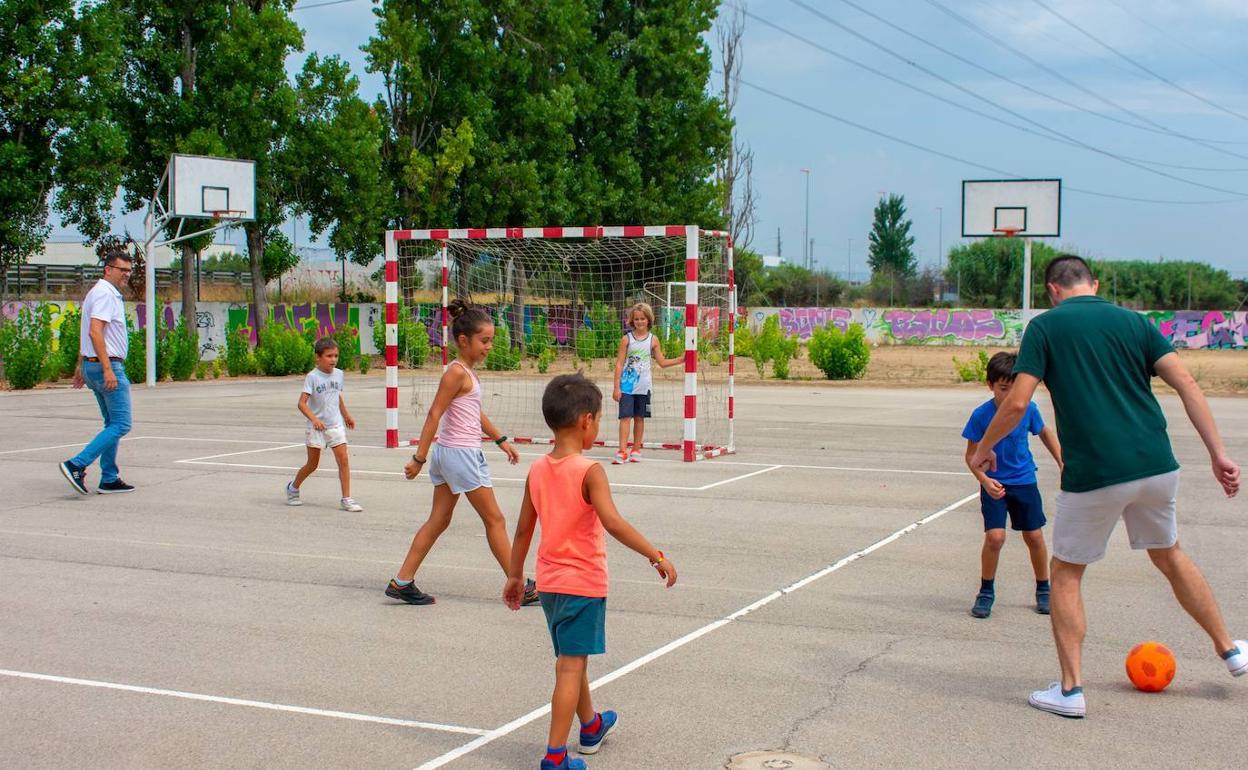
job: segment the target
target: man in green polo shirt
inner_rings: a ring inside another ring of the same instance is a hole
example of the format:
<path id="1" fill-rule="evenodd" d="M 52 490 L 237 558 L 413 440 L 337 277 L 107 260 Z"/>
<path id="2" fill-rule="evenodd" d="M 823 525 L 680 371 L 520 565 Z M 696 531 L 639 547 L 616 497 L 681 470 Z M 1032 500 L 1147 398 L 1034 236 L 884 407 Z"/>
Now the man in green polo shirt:
<path id="1" fill-rule="evenodd" d="M 1041 380 L 1049 390 L 1065 463 L 1053 527 L 1051 620 L 1063 679 L 1031 695 L 1029 702 L 1035 708 L 1068 717 L 1084 717 L 1086 710 L 1081 674 L 1081 651 L 1086 628 L 1080 585 L 1086 566 L 1102 558 L 1117 520 L 1124 520 L 1133 549 L 1146 549 L 1155 566 L 1165 575 L 1181 605 L 1208 634 L 1232 676 L 1248 674 L 1248 642 L 1232 640 L 1207 581 L 1179 545 L 1175 513 L 1179 468 L 1171 449 L 1165 418 L 1152 392 L 1151 377 L 1159 376 L 1178 393 L 1188 416 L 1210 454 L 1213 475 L 1229 498 L 1239 489 L 1239 468 L 1228 456 L 1205 396 L 1171 346 L 1144 317 L 1097 297 L 1098 285 L 1085 260 L 1064 254 L 1049 264 L 1044 282 L 1055 307 L 1028 325 L 1014 371 L 1017 379 L 971 459 L 971 467 L 996 468 L 993 447 L 1017 425 Z"/>

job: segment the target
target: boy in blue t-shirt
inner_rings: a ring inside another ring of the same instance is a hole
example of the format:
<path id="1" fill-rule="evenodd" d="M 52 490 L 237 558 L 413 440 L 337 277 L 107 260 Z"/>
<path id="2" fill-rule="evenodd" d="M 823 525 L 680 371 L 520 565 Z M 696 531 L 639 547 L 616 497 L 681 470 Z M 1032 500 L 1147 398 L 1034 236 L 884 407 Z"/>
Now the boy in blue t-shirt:
<path id="1" fill-rule="evenodd" d="M 980 483 L 981 511 L 984 519 L 985 537 L 981 555 L 981 586 L 971 611 L 973 618 L 988 618 L 995 596 L 994 582 L 1000 554 L 1006 538 L 1005 527 L 1007 512 L 1013 529 L 1020 531 L 1029 550 L 1036 581 L 1036 612 L 1050 614 L 1049 560 L 1042 531 L 1046 521 L 1036 479 L 1036 465 L 1028 445 L 1028 433 L 1038 435 L 1061 469 L 1063 465 L 1060 446 L 1054 430 L 1046 426 L 1035 403 L 1031 402 L 1018 426 L 996 445 L 997 470 L 984 472 L 969 464 L 994 416 L 1014 383 L 1013 371 L 1017 355 L 1000 351 L 989 360 L 986 381 L 994 397 L 975 409 L 961 434 L 968 442 L 965 456 L 969 467 Z"/>

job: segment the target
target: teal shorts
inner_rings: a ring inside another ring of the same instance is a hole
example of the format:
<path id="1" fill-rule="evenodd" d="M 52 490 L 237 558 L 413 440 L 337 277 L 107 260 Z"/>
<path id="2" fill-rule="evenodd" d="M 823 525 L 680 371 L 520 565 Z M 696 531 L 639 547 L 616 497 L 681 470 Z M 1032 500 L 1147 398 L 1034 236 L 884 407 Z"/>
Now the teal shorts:
<path id="1" fill-rule="evenodd" d="M 540 599 L 553 643 L 555 655 L 583 656 L 605 654 L 605 621 L 606 599 L 555 593 L 541 592 Z"/>

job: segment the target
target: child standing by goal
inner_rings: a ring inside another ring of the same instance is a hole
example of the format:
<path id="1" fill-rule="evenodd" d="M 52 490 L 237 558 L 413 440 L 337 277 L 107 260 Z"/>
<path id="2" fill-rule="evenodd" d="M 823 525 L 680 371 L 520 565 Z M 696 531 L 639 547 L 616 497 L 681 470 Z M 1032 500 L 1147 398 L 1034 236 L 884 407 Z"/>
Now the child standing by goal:
<path id="1" fill-rule="evenodd" d="M 671 562 L 618 513 L 611 496 L 609 484 L 602 466 L 582 454 L 593 446 L 600 427 L 602 395 L 597 386 L 580 374 L 556 376 L 546 387 L 542 402 L 543 417 L 555 436 L 553 450 L 533 463 L 527 478 L 503 599 L 512 610 L 520 608 L 524 591 L 523 570 L 537 521 L 542 524 L 537 559 L 537 585 L 556 655 L 555 680 L 547 747 L 540 770 L 585 770 L 584 760 L 568 758 L 566 743 L 574 712 L 580 720 L 579 751 L 583 754 L 597 753 L 607 732 L 618 722 L 615 711 L 594 712 L 587 671 L 588 655 L 605 654 L 605 619 L 608 578 L 605 533 L 647 558 L 671 588 L 678 576 Z"/>
<path id="2" fill-rule="evenodd" d="M 432 546 L 449 525 L 460 494 L 465 495 L 482 520 L 492 553 L 505 573 L 508 568 L 511 551 L 504 518 L 493 492 L 491 475 L 481 446 L 483 432 L 505 452 L 511 465 L 519 461 L 519 454 L 482 411 L 481 385 L 473 368 L 486 358 L 493 345 L 494 326 L 488 313 L 458 299 L 449 306 L 457 356 L 443 374 L 423 427 L 416 452 L 405 466 L 405 477 L 414 479 L 427 464 L 434 491 L 432 510 L 428 519 L 415 535 L 400 569 L 385 590 L 387 596 L 415 605 L 434 604 L 435 598 L 415 587 L 414 576 Z M 530 580 L 523 603 L 533 604 L 538 601 L 534 585 Z"/>
<path id="3" fill-rule="evenodd" d="M 306 437 L 307 459 L 294 478 L 286 487 L 287 505 L 301 506 L 300 485 L 317 469 L 322 449 L 331 449 L 337 463 L 341 488 L 341 509 L 351 512 L 359 512 L 363 509 L 350 495 L 350 476 L 346 430 L 355 428 L 355 423 L 348 411 L 342 395 L 344 384 L 343 370 L 335 368 L 340 354 L 337 343 L 330 337 L 323 337 L 314 344 L 315 368 L 307 374 L 297 408 L 307 419 Z"/>
<path id="4" fill-rule="evenodd" d="M 644 435 L 644 420 L 651 416 L 650 403 L 652 390 L 651 357 L 665 368 L 682 363 L 682 358 L 665 358 L 658 338 L 651 332 L 654 322 L 654 314 L 651 306 L 645 303 L 637 303 L 629 311 L 629 332 L 622 337 L 617 353 L 613 399 L 619 403 L 619 450 L 612 459 L 613 464 L 641 461 Z M 632 452 L 628 451 L 630 427 L 633 435 Z"/>
<path id="5" fill-rule="evenodd" d="M 970 465 L 970 461 L 1000 405 L 1012 388 L 1015 377 L 1013 371 L 1017 357 L 1014 353 L 998 352 L 988 362 L 986 374 L 987 383 L 993 397 L 978 407 L 971 415 L 961 435 L 967 439 L 966 459 L 971 470 L 981 485 L 980 495 L 985 534 L 981 555 L 981 586 L 971 611 L 973 618 L 988 618 L 995 598 L 995 576 L 1006 533 L 1005 529 L 1007 514 L 1014 530 L 1020 531 L 1029 551 L 1036 582 L 1035 609 L 1040 614 L 1050 614 L 1049 560 L 1042 530 L 1046 522 L 1040 493 L 1036 481 L 1036 465 L 1028 445 L 1028 434 L 1038 435 L 1061 470 L 1063 463 L 1061 450 L 1055 431 L 1046 426 L 1034 402 L 1029 403 L 1024 418 L 1010 434 L 996 445 L 998 461 L 997 469 L 985 472 Z"/>

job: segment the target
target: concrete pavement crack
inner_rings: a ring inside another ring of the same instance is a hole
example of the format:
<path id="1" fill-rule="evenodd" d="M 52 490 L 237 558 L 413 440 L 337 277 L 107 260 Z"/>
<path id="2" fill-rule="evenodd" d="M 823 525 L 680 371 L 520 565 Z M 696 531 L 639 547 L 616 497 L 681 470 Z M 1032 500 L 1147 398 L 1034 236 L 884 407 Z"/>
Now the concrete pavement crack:
<path id="1" fill-rule="evenodd" d="M 844 688 L 851 677 L 863 673 L 870 665 L 890 652 L 903 638 L 899 637 L 888 641 L 883 648 L 867 657 L 851 668 L 843 672 L 831 688 L 830 698 L 827 703 L 814 711 L 793 721 L 784 737 L 781 748 L 786 751 L 793 751 L 792 745 L 795 737 L 804 726 L 834 709 Z"/>

